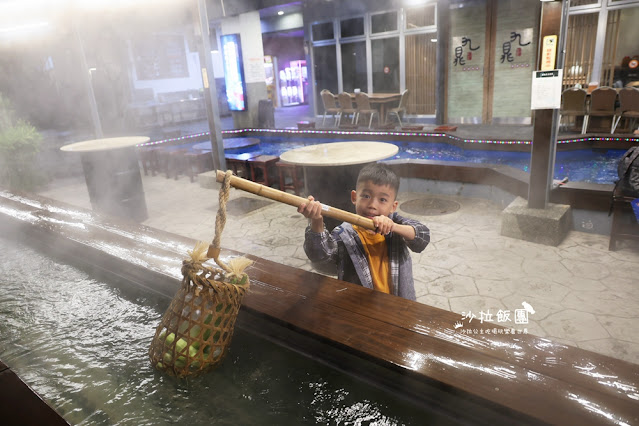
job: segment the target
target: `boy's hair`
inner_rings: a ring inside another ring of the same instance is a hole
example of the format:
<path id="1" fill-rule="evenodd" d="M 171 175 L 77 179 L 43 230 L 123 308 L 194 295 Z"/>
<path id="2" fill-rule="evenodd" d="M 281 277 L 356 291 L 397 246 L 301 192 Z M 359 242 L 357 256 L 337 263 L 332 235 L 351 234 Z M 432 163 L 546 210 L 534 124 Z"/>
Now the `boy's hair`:
<path id="1" fill-rule="evenodd" d="M 395 192 L 395 197 L 398 193 L 399 189 L 399 179 L 395 173 L 387 166 L 379 163 L 371 163 L 373 164 L 366 165 L 359 173 L 357 180 L 357 188 L 362 182 L 370 181 L 376 185 L 389 185 Z"/>

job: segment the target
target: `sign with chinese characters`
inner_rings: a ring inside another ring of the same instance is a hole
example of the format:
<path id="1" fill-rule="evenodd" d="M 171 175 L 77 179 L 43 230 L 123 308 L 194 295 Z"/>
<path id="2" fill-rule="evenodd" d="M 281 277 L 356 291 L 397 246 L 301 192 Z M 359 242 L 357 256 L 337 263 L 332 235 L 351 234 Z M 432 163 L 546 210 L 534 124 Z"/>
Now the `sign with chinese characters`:
<path id="1" fill-rule="evenodd" d="M 485 312 L 482 310 L 477 313 L 470 311 L 466 312 L 462 312 L 462 318 L 454 324 L 454 329 L 458 332 L 464 334 L 527 334 L 527 328 L 514 330 L 511 326 L 514 321 L 515 325 L 529 325 L 529 315 L 534 315 L 536 311 L 530 304 L 524 301 L 522 304 L 523 308 L 516 309 L 513 311 L 500 309 L 495 313 L 491 313 L 489 308 Z M 500 324 L 500 328 L 491 328 L 482 327 L 478 329 L 473 328 L 473 324 L 478 324 L 490 323 L 496 323 Z"/>
<path id="2" fill-rule="evenodd" d="M 557 70 L 541 71 L 534 71 L 533 74 L 531 96 L 531 109 L 559 109 L 561 105 L 562 73 L 562 69 Z"/>
<path id="3" fill-rule="evenodd" d="M 553 70 L 555 67 L 557 44 L 557 35 L 551 35 L 543 37 L 542 48 L 542 59 L 540 69 L 542 71 L 546 71 Z"/>
<path id="4" fill-rule="evenodd" d="M 483 49 L 481 45 L 470 36 L 462 36 L 458 37 L 452 37 L 453 56 L 452 71 L 480 71 L 483 67 Z"/>
<path id="5" fill-rule="evenodd" d="M 503 40 L 498 40 L 496 48 L 496 52 L 497 66 L 500 67 L 513 69 L 526 68 L 530 68 L 534 57 L 533 46 L 533 27 L 524 29 L 511 31 Z"/>

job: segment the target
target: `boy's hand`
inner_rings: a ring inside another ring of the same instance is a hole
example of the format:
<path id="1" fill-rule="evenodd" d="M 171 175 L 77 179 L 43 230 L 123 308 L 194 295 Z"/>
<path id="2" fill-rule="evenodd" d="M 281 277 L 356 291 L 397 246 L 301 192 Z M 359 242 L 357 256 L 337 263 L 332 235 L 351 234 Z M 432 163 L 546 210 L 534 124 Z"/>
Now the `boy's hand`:
<path id="1" fill-rule="evenodd" d="M 324 224 L 322 214 L 322 205 L 317 201 L 315 201 L 313 196 L 308 196 L 309 202 L 305 204 L 302 204 L 298 207 L 297 211 L 302 214 L 307 218 L 311 219 L 311 228 L 314 232 L 319 233 L 323 232 L 324 228 Z"/>
<path id="2" fill-rule="evenodd" d="M 309 202 L 305 204 L 301 204 L 298 208 L 297 211 L 302 214 L 306 217 L 310 219 L 318 219 L 322 218 L 321 212 L 322 210 L 321 204 L 317 201 L 314 201 L 314 196 L 308 196 Z"/>
<path id="3" fill-rule="evenodd" d="M 372 218 L 374 225 L 376 228 L 375 232 L 383 235 L 387 235 L 392 231 L 395 224 L 391 218 L 387 216 L 382 215 L 378 216 Z"/>

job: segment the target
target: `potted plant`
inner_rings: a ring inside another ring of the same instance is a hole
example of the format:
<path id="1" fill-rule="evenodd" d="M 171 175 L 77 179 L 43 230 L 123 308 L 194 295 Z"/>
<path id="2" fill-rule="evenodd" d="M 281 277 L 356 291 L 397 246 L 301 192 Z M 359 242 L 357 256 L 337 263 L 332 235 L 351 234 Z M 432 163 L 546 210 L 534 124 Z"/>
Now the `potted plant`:
<path id="1" fill-rule="evenodd" d="M 15 114 L 8 100 L 0 94 L 0 186 L 7 187 L 12 190 L 32 191 L 45 182 L 44 174 L 40 170 L 37 161 L 37 155 L 40 149 L 42 137 L 35 127 L 23 120 L 16 119 Z"/>

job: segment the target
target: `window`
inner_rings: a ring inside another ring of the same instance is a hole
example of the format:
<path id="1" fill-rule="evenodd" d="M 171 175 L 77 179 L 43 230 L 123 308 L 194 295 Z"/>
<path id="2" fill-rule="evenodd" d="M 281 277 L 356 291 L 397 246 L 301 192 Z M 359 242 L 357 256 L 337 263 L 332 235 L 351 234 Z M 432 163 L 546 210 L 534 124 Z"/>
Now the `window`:
<path id="1" fill-rule="evenodd" d="M 592 5 L 598 5 L 600 1 L 601 0 L 572 0 L 570 4 L 571 7 L 581 6 Z"/>
<path id="2" fill-rule="evenodd" d="M 326 22 L 324 23 L 312 24 L 312 35 L 313 41 L 330 40 L 334 39 L 334 31 L 332 22 Z"/>
<path id="3" fill-rule="evenodd" d="M 189 77 L 185 50 L 184 39 L 182 35 L 155 35 L 139 40 L 135 41 L 133 46 L 135 57 L 135 64 L 137 76 L 139 80 L 147 80 Z"/>
<path id="4" fill-rule="evenodd" d="M 371 16 L 371 33 L 380 33 L 394 31 L 398 30 L 398 23 L 397 14 L 398 13 L 395 11 L 377 14 Z"/>
<path id="5" fill-rule="evenodd" d="M 598 23 L 599 13 L 587 13 L 589 14 L 570 15 L 568 21 L 566 51 L 564 60 L 563 91 L 578 84 L 585 88 L 591 80 Z"/>
<path id="6" fill-rule="evenodd" d="M 315 95 L 320 109 L 320 113 L 323 113 L 323 104 L 322 106 L 320 91 L 326 89 L 330 91 L 334 94 L 337 94 L 338 90 L 338 84 L 336 64 L 336 49 L 335 45 L 331 45 L 327 46 L 316 46 L 313 48 L 315 83 Z"/>
<path id="7" fill-rule="evenodd" d="M 639 80 L 639 67 L 633 66 L 639 58 L 639 47 L 636 36 L 628 36 L 639 33 L 637 29 L 637 19 L 639 19 L 639 6 L 629 8 L 609 10 L 607 18 L 606 35 L 606 39 L 603 53 L 601 85 L 606 86 L 624 87 Z"/>
<path id="8" fill-rule="evenodd" d="M 436 5 L 432 4 L 428 5 L 425 5 L 421 7 L 406 9 L 405 16 L 406 14 L 406 29 L 410 30 L 411 29 L 434 26 L 436 22 Z"/>
<path id="9" fill-rule="evenodd" d="M 343 90 L 347 92 L 353 92 L 356 88 L 366 92 L 367 88 L 367 75 L 366 52 L 366 44 L 363 40 L 362 42 L 346 43 L 341 45 L 342 65 Z"/>
<path id="10" fill-rule="evenodd" d="M 399 92 L 400 87 L 399 64 L 399 37 L 388 38 L 375 40 L 371 40 L 372 58 L 373 92 Z"/>
<path id="11" fill-rule="evenodd" d="M 436 110 L 436 94 L 437 88 L 436 81 L 436 64 L 437 44 L 434 38 L 435 34 L 430 34 L 414 34 L 405 37 L 405 45 L 406 89 L 408 89 L 410 94 L 408 98 L 407 111 L 408 114 L 435 114 Z"/>
<path id="12" fill-rule="evenodd" d="M 355 37 L 364 35 L 364 17 L 359 17 L 357 18 L 353 18 L 342 20 L 340 22 L 340 33 L 342 38 Z"/>

